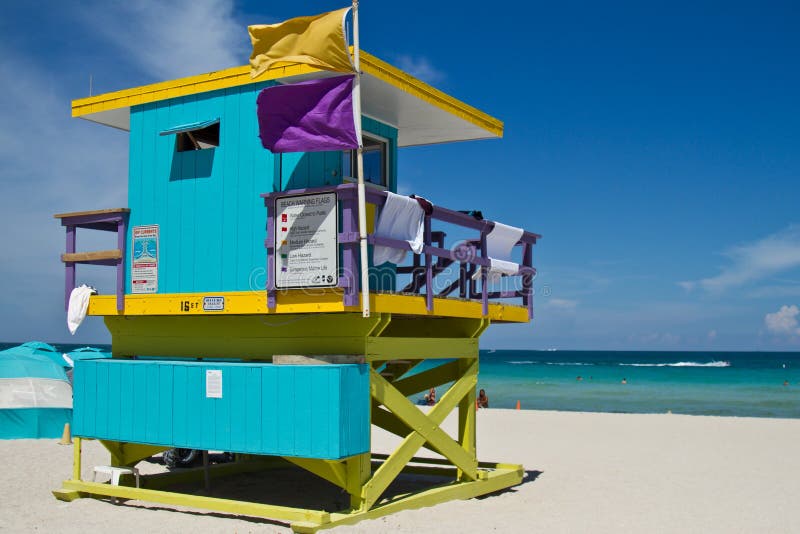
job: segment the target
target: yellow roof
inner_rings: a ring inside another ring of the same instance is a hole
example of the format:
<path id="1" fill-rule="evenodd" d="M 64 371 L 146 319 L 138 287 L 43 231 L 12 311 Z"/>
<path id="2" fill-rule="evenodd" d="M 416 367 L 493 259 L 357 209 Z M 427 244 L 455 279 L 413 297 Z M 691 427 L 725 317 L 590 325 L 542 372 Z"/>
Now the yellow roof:
<path id="1" fill-rule="evenodd" d="M 398 128 L 398 146 L 409 146 L 502 137 L 503 122 L 440 91 L 372 55 L 361 51 L 362 89 L 362 114 Z M 72 115 L 124 130 L 130 129 L 130 108 L 136 105 L 270 80 L 295 81 L 314 75 L 319 76 L 319 70 L 306 65 L 292 64 L 286 66 L 274 67 L 254 79 L 250 79 L 250 66 L 243 66 L 79 99 L 72 101 Z"/>

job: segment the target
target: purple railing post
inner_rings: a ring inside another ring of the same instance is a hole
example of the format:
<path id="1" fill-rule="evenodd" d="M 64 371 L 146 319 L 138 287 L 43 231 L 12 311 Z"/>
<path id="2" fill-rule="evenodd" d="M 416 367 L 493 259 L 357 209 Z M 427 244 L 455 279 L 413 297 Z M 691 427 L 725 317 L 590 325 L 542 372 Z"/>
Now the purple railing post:
<path id="1" fill-rule="evenodd" d="M 267 233 L 266 244 L 267 255 L 266 253 L 267 273 L 266 290 L 267 296 L 267 309 L 273 309 L 276 307 L 275 270 L 275 253 L 276 255 L 274 234 L 275 230 L 276 202 L 274 198 L 265 199 L 265 206 L 267 209 Z"/>
<path id="2" fill-rule="evenodd" d="M 433 273 L 432 254 L 426 252 L 425 257 L 426 296 L 426 307 L 429 312 L 433 310 L 433 301 L 434 297 L 433 282 Z M 431 240 L 431 216 L 427 213 L 424 218 L 424 242 L 426 246 L 432 245 Z"/>
<path id="3" fill-rule="evenodd" d="M 488 267 L 484 266 L 481 266 L 481 289 L 482 309 L 482 313 L 484 316 L 488 316 Z M 489 261 L 487 243 L 487 231 L 485 229 L 481 231 L 480 243 L 481 253 L 481 257 L 485 260 Z"/>
<path id="4" fill-rule="evenodd" d="M 116 298 L 118 311 L 124 311 L 125 303 L 125 270 L 127 251 L 126 252 L 127 234 L 127 227 L 128 219 L 127 214 L 121 214 L 120 219 L 117 224 L 117 246 L 121 253 L 121 258 L 118 260 L 116 268 Z"/>
<path id="5" fill-rule="evenodd" d="M 65 311 L 68 311 L 69 301 L 72 290 L 75 288 L 76 280 L 76 268 L 75 263 L 67 262 L 65 266 L 66 271 L 65 284 Z M 76 243 L 76 227 L 73 225 L 66 225 L 66 254 L 75 253 Z"/>
<path id="6" fill-rule="evenodd" d="M 529 320 L 533 318 L 533 276 L 529 273 L 523 274 L 523 304 L 527 307 Z M 523 250 L 523 264 L 525 267 L 532 268 L 532 253 L 533 245 L 530 243 L 525 243 Z"/>
<path id="7" fill-rule="evenodd" d="M 359 306 L 359 285 L 360 277 L 356 274 L 358 269 L 357 265 L 355 244 L 349 242 L 345 244 L 343 252 L 344 274 L 348 284 L 344 292 L 343 302 L 345 306 Z M 342 198 L 342 209 L 343 219 L 342 228 L 345 235 L 349 236 L 357 232 L 358 222 L 358 218 L 357 209 L 352 195 L 348 194 L 345 198 Z"/>
<path id="8" fill-rule="evenodd" d="M 459 262 L 459 297 L 463 299 L 467 297 L 468 284 L 467 277 L 467 262 Z"/>

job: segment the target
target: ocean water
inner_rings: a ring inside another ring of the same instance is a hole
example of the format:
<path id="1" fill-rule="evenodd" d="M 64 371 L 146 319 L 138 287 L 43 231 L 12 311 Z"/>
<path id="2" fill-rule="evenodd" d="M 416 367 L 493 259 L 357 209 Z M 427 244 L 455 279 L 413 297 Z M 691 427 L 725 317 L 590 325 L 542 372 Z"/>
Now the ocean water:
<path id="1" fill-rule="evenodd" d="M 485 388 L 492 407 L 513 408 L 519 400 L 522 409 L 636 413 L 665 413 L 669 411 L 680 414 L 800 418 L 800 353 L 774 352 L 648 352 L 626 351 L 538 351 L 488 350 L 480 353 L 479 388 Z"/>
<path id="2" fill-rule="evenodd" d="M 481 350 L 480 355 L 480 369 L 478 387 L 486 390 L 492 408 L 514 408 L 519 400 L 522 409 L 630 413 L 671 413 L 703 415 L 800 418 L 800 353 L 778 352 L 676 352 Z M 54 344 L 59 351 L 66 352 L 85 345 Z M 427 361 L 413 371 L 419 372 L 444 362 Z M 14 346 L 20 343 L 0 343 L 0 350 Z M 446 389 L 446 385 L 436 389 L 440 399 Z M 109 345 L 94 345 L 109 351 Z M 416 401 L 422 399 L 420 394 L 411 397 Z"/>

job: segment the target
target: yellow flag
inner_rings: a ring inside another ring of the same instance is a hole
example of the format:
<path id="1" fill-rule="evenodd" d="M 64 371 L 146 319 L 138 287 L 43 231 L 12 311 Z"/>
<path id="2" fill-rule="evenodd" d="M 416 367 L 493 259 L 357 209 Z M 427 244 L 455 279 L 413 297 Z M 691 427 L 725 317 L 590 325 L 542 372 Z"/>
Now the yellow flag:
<path id="1" fill-rule="evenodd" d="M 277 24 L 267 25 L 253 25 L 248 27 L 253 49 L 250 59 L 251 71 L 251 78 L 255 78 L 275 64 L 292 63 L 303 63 L 327 70 L 346 72 L 354 72 L 344 30 L 345 18 L 351 7 L 342 9 L 314 16 L 297 17 Z"/>

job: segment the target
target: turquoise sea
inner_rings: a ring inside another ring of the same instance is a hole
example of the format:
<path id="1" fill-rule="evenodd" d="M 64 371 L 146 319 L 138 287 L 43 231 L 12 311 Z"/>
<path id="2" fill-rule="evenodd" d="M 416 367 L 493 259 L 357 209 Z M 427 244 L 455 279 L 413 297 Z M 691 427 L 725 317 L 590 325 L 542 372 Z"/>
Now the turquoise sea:
<path id="1" fill-rule="evenodd" d="M 523 409 L 637 413 L 665 413 L 669 411 L 682 414 L 800 418 L 800 353 L 774 352 L 650 352 L 628 351 L 545 351 L 481 350 L 479 387 L 487 390 L 491 407 L 514 408 L 518 399 Z"/>
<path id="2" fill-rule="evenodd" d="M 522 409 L 633 413 L 672 413 L 704 415 L 800 418 L 800 352 L 685 352 L 482 350 L 480 354 L 480 371 L 478 387 L 486 390 L 492 408 L 514 408 L 519 400 Z M 66 352 L 84 345 L 55 345 L 59 351 Z M 414 371 L 418 372 L 437 364 L 429 360 Z M 13 346 L 19 343 L 0 343 L 0 350 Z M 440 399 L 444 391 L 443 387 L 437 390 Z M 109 351 L 109 345 L 95 345 Z"/>

